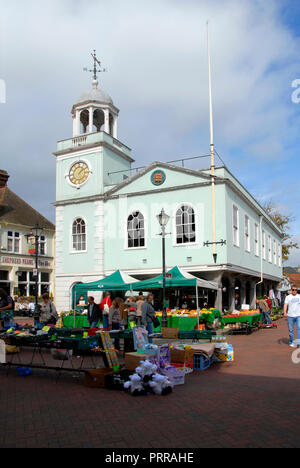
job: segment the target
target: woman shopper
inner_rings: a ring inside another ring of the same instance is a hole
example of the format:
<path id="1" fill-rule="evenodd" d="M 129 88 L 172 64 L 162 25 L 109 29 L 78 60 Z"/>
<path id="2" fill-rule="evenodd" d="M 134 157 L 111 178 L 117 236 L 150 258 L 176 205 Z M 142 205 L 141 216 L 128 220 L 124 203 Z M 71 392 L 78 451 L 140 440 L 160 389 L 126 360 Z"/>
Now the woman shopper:
<path id="1" fill-rule="evenodd" d="M 122 306 L 123 300 L 120 298 L 115 298 L 113 301 L 109 310 L 108 323 L 109 321 L 109 329 L 114 330 L 120 330 L 121 326 L 121 316 L 120 307 Z M 117 333 L 117 337 L 115 338 L 114 343 L 115 349 L 120 350 L 120 341 Z"/>
<path id="2" fill-rule="evenodd" d="M 262 324 L 265 325 L 271 325 L 272 323 L 272 321 L 269 314 L 270 310 L 268 305 L 264 298 L 260 300 L 257 300 L 257 305 L 261 313 L 262 317 Z"/>
<path id="3" fill-rule="evenodd" d="M 140 294 L 136 302 L 137 308 L 137 326 L 141 326 L 142 324 L 142 306 L 145 300 L 144 296 L 141 294 Z"/>
<path id="4" fill-rule="evenodd" d="M 109 327 L 109 319 L 108 321 L 109 314 L 109 310 L 112 304 L 110 292 L 106 292 L 105 295 L 105 296 L 100 305 L 100 309 L 101 309 L 103 317 L 103 328 L 106 329 Z"/>
<path id="5" fill-rule="evenodd" d="M 40 309 L 41 310 L 40 321 L 43 325 L 56 325 L 57 321 L 59 318 L 54 303 L 50 300 L 49 293 L 45 293 L 42 295 L 43 303 Z"/>
<path id="6" fill-rule="evenodd" d="M 152 294 L 149 294 L 146 301 L 142 304 L 142 323 L 146 328 L 148 332 L 149 335 L 153 334 L 153 320 L 155 317 L 155 312 L 154 308 L 152 304 L 154 297 Z M 152 343 L 152 338 L 149 338 L 149 343 Z"/>

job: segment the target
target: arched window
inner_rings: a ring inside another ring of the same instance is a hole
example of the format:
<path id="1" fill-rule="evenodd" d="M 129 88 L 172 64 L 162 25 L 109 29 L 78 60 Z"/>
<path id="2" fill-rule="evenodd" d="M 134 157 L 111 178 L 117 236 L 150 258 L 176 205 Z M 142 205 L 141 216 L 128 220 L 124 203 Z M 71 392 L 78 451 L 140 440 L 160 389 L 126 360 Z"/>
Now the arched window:
<path id="1" fill-rule="evenodd" d="M 127 222 L 128 244 L 128 248 L 134 248 L 145 247 L 145 231 L 144 216 L 139 212 L 133 212 L 128 218 Z"/>
<path id="2" fill-rule="evenodd" d="M 73 223 L 72 229 L 72 233 L 73 251 L 85 251 L 86 249 L 86 225 L 85 221 L 81 218 L 77 218 Z"/>
<path id="3" fill-rule="evenodd" d="M 178 210 L 176 214 L 176 243 L 180 245 L 181 244 L 185 244 L 192 243 L 196 242 L 196 232 L 195 213 L 193 207 L 186 205 L 182 205 Z"/>

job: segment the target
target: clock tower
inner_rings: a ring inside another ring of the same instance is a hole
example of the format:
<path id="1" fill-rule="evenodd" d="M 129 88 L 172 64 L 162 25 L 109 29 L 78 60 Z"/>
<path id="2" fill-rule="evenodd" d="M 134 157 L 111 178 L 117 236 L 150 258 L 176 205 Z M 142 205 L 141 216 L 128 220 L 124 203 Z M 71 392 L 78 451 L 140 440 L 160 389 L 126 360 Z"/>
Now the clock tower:
<path id="1" fill-rule="evenodd" d="M 131 149 L 118 140 L 118 120 L 119 110 L 114 104 L 110 96 L 99 87 L 97 73 L 104 71 L 94 51 L 93 56 L 94 68 L 90 70 L 93 74 L 92 86 L 90 90 L 82 94 L 72 108 L 73 132 L 73 137 L 59 142 L 55 154 L 56 160 L 56 299 L 59 310 L 68 310 L 73 306 L 69 302 L 69 289 L 79 282 L 88 282 L 98 279 L 104 275 L 104 198 L 106 190 L 119 183 L 129 176 L 132 162 Z"/>

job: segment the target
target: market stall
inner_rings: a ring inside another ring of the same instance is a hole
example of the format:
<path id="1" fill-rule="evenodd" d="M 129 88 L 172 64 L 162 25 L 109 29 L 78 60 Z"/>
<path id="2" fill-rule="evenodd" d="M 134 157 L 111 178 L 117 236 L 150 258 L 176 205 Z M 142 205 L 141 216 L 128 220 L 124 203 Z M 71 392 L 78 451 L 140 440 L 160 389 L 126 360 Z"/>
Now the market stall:
<path id="1" fill-rule="evenodd" d="M 251 311 L 243 312 L 241 312 L 238 314 L 230 314 L 222 316 L 221 321 L 221 325 L 222 329 L 224 329 L 226 325 L 239 324 L 244 324 L 248 330 L 258 325 L 261 321 L 261 315 L 259 311 L 255 310 Z"/>
<path id="2" fill-rule="evenodd" d="M 166 273 L 165 284 L 166 289 L 171 288 L 173 289 L 178 288 L 187 288 L 191 287 L 195 288 L 196 294 L 196 313 L 197 323 L 199 326 L 200 314 L 199 303 L 198 288 L 218 290 L 218 285 L 217 283 L 198 278 L 184 271 L 177 266 L 170 270 Z M 152 291 L 156 289 L 163 289 L 163 274 L 151 279 L 130 284 L 130 289 L 134 291 L 146 290 Z"/>
<path id="3" fill-rule="evenodd" d="M 69 317 L 64 317 L 63 322 L 66 327 L 72 326 L 73 328 L 78 327 L 90 327 L 86 317 L 82 316 L 76 315 L 77 309 L 84 309 L 84 306 L 79 306 L 79 299 L 82 295 L 86 305 L 87 301 L 89 295 L 100 293 L 107 291 L 126 291 L 130 289 L 132 285 L 138 282 L 136 279 L 119 270 L 118 270 L 112 274 L 98 281 L 89 283 L 84 283 L 76 284 L 73 289 L 73 301 L 74 305 L 73 320 L 73 324 L 71 325 Z"/>

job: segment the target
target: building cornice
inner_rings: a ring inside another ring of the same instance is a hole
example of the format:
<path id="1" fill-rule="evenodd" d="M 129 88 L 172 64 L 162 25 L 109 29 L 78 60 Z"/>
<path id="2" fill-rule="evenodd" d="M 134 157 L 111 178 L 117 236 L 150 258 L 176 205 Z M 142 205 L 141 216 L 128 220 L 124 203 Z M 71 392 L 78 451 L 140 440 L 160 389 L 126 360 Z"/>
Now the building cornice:
<path id="1" fill-rule="evenodd" d="M 131 163 L 135 162 L 135 160 L 129 156 L 128 156 L 120 150 L 113 145 L 112 145 L 105 141 L 100 141 L 102 142 L 98 142 L 82 146 L 74 147 L 60 151 L 51 153 L 56 157 L 75 154 L 73 155 L 75 155 L 79 152 L 85 151 L 91 149 L 95 149 L 99 148 L 104 147 L 114 152 L 119 156 Z"/>

